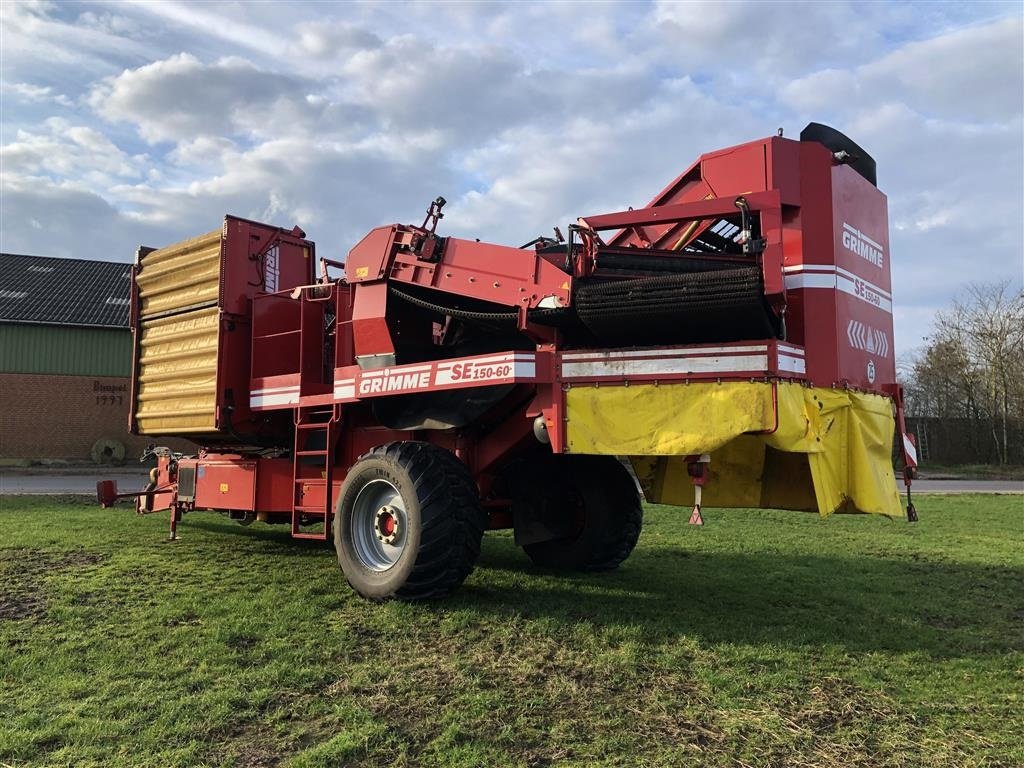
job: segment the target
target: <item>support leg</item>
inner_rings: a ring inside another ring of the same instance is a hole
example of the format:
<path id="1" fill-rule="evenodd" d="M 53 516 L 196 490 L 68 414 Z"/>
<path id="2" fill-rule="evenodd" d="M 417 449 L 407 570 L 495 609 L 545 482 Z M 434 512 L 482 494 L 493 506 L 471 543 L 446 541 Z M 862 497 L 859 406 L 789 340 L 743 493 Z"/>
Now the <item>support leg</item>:
<path id="1" fill-rule="evenodd" d="M 918 521 L 918 517 L 915 506 L 912 501 L 911 488 L 912 476 L 912 469 L 908 467 L 904 473 L 904 479 L 907 495 L 907 505 L 906 514 L 908 523 L 913 523 Z"/>
<path id="2" fill-rule="evenodd" d="M 690 525 L 705 525 L 701 514 L 701 501 L 702 489 L 701 485 L 695 485 L 695 503 L 690 517 L 688 521 Z"/>
<path id="3" fill-rule="evenodd" d="M 710 461 L 710 455 L 704 454 L 698 457 L 692 457 L 688 464 L 688 472 L 694 484 L 695 492 L 695 503 L 689 521 L 689 525 L 704 525 L 704 521 L 701 513 L 702 493 L 702 488 L 706 481 L 707 475 L 708 465 Z"/>

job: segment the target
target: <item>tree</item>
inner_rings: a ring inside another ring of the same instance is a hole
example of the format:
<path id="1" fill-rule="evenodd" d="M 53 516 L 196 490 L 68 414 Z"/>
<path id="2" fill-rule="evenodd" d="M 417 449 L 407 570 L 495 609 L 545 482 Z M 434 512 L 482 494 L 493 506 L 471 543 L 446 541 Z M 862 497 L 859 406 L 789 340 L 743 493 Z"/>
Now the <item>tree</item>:
<path id="1" fill-rule="evenodd" d="M 926 347 L 913 365 L 911 383 L 908 387 L 909 404 L 917 415 L 960 418 L 989 424 L 999 462 L 1006 465 L 1010 458 L 1009 427 L 1010 421 L 1024 417 L 1024 291 L 1013 289 L 1009 281 L 992 284 L 971 284 L 948 308 L 935 314 L 934 329 Z"/>

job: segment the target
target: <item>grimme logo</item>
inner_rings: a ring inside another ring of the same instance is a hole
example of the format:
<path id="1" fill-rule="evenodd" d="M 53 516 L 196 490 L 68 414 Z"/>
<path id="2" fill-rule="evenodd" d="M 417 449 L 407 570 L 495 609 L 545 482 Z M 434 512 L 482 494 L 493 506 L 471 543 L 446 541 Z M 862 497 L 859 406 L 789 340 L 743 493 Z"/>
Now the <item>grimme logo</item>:
<path id="1" fill-rule="evenodd" d="M 843 246 L 867 261 L 880 268 L 884 266 L 882 246 L 855 228 L 844 222 L 843 224 L 842 241 Z"/>
<path id="2" fill-rule="evenodd" d="M 275 245 L 267 251 L 264 258 L 264 280 L 266 293 L 277 293 L 279 280 L 279 247 Z"/>
<path id="3" fill-rule="evenodd" d="M 381 374 L 368 376 L 360 380 L 358 389 L 361 396 L 372 393 L 389 392 L 407 389 L 422 388 L 429 386 L 430 380 L 430 371 L 407 373 L 393 373 L 386 367 Z"/>

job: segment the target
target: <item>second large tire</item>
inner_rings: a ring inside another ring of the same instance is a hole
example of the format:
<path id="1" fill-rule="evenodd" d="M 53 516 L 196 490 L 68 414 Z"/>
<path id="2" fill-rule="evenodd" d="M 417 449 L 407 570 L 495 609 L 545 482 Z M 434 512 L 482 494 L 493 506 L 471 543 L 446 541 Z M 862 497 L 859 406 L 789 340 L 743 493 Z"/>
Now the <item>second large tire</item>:
<path id="1" fill-rule="evenodd" d="M 343 483 L 334 518 L 333 533 L 339 563 L 350 585 L 364 598 L 415 600 L 444 596 L 459 587 L 472 570 L 479 555 L 485 520 L 475 483 L 466 466 L 450 452 L 427 442 L 405 441 L 378 446 L 355 462 Z"/>
<path id="2" fill-rule="evenodd" d="M 543 541 L 524 545 L 525 552 L 538 565 L 549 568 L 588 571 L 602 571 L 614 569 L 626 559 L 635 547 L 641 530 L 643 516 L 640 493 L 631 474 L 614 456 L 552 456 L 534 469 L 535 477 L 522 483 L 517 504 L 526 505 L 525 514 L 539 520 L 547 518 L 562 535 Z"/>

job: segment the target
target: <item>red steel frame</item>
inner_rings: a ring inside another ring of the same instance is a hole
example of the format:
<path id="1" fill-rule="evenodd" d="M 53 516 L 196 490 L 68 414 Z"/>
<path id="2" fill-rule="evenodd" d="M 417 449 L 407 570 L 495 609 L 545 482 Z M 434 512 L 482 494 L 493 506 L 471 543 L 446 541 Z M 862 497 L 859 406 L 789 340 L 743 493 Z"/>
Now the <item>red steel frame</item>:
<path id="1" fill-rule="evenodd" d="M 353 248 L 346 263 L 347 279 L 255 295 L 252 300 L 252 363 L 246 407 L 255 419 L 289 412 L 296 427 L 293 459 L 207 450 L 194 459 L 161 458 L 155 492 L 138 503 L 141 510 L 173 508 L 172 522 L 190 508 L 213 508 L 280 521 L 290 518 L 294 535 L 327 539 L 331 513 L 347 468 L 364 452 L 386 442 L 411 439 L 432 441 L 453 451 L 475 473 L 494 528 L 509 526 L 508 501 L 490 493 L 495 473 L 506 462 L 536 443 L 535 421 L 542 420 L 552 452 L 565 452 L 565 392 L 572 387 L 720 380 L 793 381 L 876 392 L 893 398 L 909 480 L 917 456 L 904 428 L 901 393 L 895 379 L 885 196 L 820 144 L 773 137 L 704 156 L 644 208 L 581 218 L 582 255 L 568 275 L 548 255 L 480 242 L 436 237 L 432 228 L 394 225 L 373 230 Z M 786 317 L 789 340 L 759 339 L 731 343 L 620 349 L 563 349 L 558 331 L 531 323 L 529 310 L 570 305 L 573 279 L 591 274 L 603 247 L 679 248 L 723 217 L 736 216 L 739 197 L 757 218 L 763 243 L 757 257 L 762 270 L 766 304 Z M 403 364 L 395 364 L 394 301 L 388 295 L 390 285 L 409 285 L 516 309 L 519 330 L 535 340 L 535 348 Z M 396 431 L 377 424 L 366 406 L 378 398 L 410 393 L 499 385 L 513 387 L 480 424 L 461 430 Z M 174 491 L 176 472 L 195 471 L 195 493 L 182 500 Z M 335 317 L 333 365 L 324 365 L 325 318 Z M 305 429 L 326 431 L 326 448 L 308 449 L 301 435 Z M 319 520 L 324 526 L 312 535 L 299 529 Z M 606 247 L 599 233 L 616 231 Z"/>

